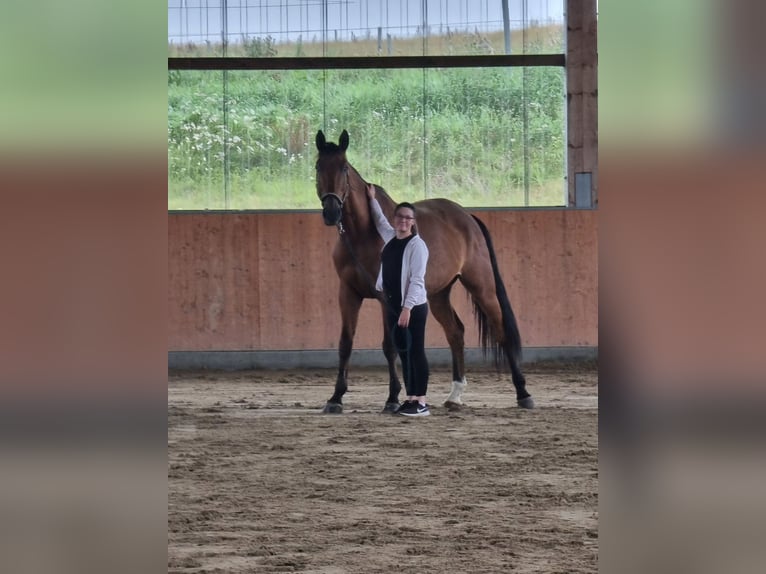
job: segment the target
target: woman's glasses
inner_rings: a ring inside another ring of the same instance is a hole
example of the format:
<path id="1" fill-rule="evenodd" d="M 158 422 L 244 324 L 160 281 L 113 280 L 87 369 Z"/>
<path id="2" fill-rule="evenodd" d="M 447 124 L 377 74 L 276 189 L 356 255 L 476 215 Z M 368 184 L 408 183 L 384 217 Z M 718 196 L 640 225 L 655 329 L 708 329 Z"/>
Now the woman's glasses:
<path id="1" fill-rule="evenodd" d="M 393 217 L 396 219 L 403 220 L 407 220 L 407 221 L 416 219 L 412 216 L 408 216 L 397 214 Z"/>

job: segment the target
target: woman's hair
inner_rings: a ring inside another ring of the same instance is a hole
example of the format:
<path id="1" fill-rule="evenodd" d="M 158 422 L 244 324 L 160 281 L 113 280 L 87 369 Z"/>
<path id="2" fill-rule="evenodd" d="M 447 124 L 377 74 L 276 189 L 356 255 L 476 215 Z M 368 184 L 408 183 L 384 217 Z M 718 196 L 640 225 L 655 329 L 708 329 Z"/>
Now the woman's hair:
<path id="1" fill-rule="evenodd" d="M 416 216 L 416 210 L 414 205 L 408 202 L 402 202 L 398 204 L 397 204 L 394 211 L 394 215 L 395 214 L 399 212 L 400 208 L 408 208 L 412 210 L 414 216 L 415 214 Z"/>

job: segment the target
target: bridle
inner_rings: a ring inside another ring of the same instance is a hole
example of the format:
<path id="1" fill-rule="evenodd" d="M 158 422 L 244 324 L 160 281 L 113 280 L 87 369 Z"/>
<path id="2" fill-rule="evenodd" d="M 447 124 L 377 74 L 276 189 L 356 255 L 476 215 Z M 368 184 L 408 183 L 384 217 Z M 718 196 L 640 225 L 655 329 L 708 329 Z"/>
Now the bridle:
<path id="1" fill-rule="evenodd" d="M 345 189 L 343 197 L 335 193 L 328 193 L 323 196 L 321 200 L 323 207 L 326 199 L 330 198 L 336 201 L 341 215 L 336 225 L 338 229 L 339 235 L 343 236 L 345 229 L 342 224 L 344 204 L 350 192 L 350 185 L 347 167 L 344 172 L 345 178 Z"/>

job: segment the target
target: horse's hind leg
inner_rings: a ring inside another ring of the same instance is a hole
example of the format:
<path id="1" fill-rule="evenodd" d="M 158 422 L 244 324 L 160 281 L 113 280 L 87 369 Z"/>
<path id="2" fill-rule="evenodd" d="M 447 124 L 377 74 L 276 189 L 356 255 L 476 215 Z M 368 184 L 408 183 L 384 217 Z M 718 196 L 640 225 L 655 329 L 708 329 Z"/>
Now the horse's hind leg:
<path id="1" fill-rule="evenodd" d="M 518 363 L 515 359 L 511 359 L 511 370 L 512 380 L 517 392 L 517 402 L 520 407 L 530 409 L 534 408 L 534 402 L 530 394 L 526 389 L 526 381 L 524 376 Z"/>
<path id="2" fill-rule="evenodd" d="M 429 304 L 432 315 L 442 326 L 451 350 L 452 360 L 452 388 L 444 404 L 448 409 L 458 409 L 462 404 L 462 393 L 467 383 L 465 377 L 464 348 L 464 326 L 451 304 L 450 299 L 451 285 L 439 292 L 429 296 Z"/>
<path id="3" fill-rule="evenodd" d="M 385 302 L 381 302 L 384 335 L 383 339 L 382 348 L 388 364 L 389 374 L 389 395 L 382 412 L 395 413 L 399 407 L 399 394 L 401 390 L 401 386 L 396 369 L 396 361 L 397 355 L 393 339 L 387 325 L 387 308 Z"/>
<path id="4" fill-rule="evenodd" d="M 513 342 L 510 337 L 510 333 L 506 332 L 501 304 L 494 286 L 494 281 L 477 281 L 473 280 L 478 270 L 469 268 L 465 270 L 460 279 L 462 283 L 470 293 L 475 303 L 486 318 L 487 323 L 490 330 L 491 339 L 495 341 L 510 367 L 512 380 L 516 391 L 517 403 L 521 408 L 534 408 L 534 403 L 532 397 L 527 391 L 525 378 L 521 370 Z M 491 275 L 491 268 L 484 271 L 483 276 Z M 510 302 L 506 301 L 508 310 L 511 314 Z"/>
<path id="5" fill-rule="evenodd" d="M 340 284 L 339 298 L 342 322 L 341 335 L 339 341 L 339 366 L 334 393 L 324 407 L 323 412 L 327 414 L 341 414 L 343 410 L 342 398 L 347 390 L 347 369 L 359 316 L 362 300 L 355 292 L 343 283 Z"/>

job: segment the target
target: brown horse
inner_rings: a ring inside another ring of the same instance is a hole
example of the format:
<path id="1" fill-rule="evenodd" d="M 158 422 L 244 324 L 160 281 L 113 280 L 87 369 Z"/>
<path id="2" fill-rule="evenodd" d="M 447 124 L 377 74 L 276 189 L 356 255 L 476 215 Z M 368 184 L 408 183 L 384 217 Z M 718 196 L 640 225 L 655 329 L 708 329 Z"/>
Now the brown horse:
<path id="1" fill-rule="evenodd" d="M 489 232 L 482 222 L 459 205 L 447 199 L 430 199 L 416 202 L 417 229 L 428 246 L 430 254 L 425 278 L 430 311 L 443 328 L 451 350 L 453 376 L 452 389 L 444 405 L 454 409 L 462 404 L 461 396 L 466 384 L 464 361 L 464 326 L 450 302 L 450 290 L 458 279 L 470 293 L 479 327 L 479 337 L 485 354 L 491 347 L 498 369 L 505 363 L 510 369 L 519 407 L 534 408 L 533 400 L 525 388 L 525 379 L 520 369 L 521 341 L 516 321 L 499 272 Z M 321 129 L 316 136 L 318 155 L 316 166 L 317 193 L 322 205 L 322 215 L 326 225 L 338 227 L 340 236 L 334 248 L 332 256 L 340 281 L 339 296 L 342 324 L 339 346 L 339 368 L 334 393 L 324 408 L 324 413 L 342 413 L 342 398 L 347 389 L 347 370 L 362 301 L 366 298 L 378 299 L 386 313 L 384 299 L 375 291 L 375 278 L 378 273 L 383 242 L 376 229 L 371 215 L 366 192 L 367 183 L 345 158 L 350 136 L 344 129 L 338 144 L 327 142 Z M 390 333 L 384 328 L 383 350 L 389 366 L 389 395 L 383 411 L 394 412 L 399 404 L 398 397 L 401 387 L 395 367 L 396 350 Z M 376 196 L 386 216 L 391 219 L 396 204 L 384 190 L 376 185 Z"/>

